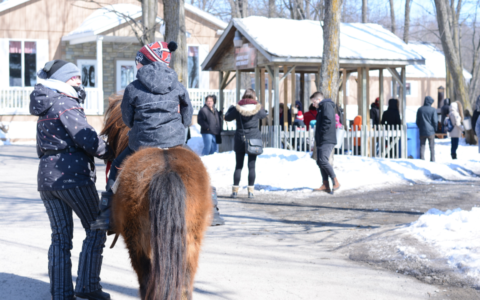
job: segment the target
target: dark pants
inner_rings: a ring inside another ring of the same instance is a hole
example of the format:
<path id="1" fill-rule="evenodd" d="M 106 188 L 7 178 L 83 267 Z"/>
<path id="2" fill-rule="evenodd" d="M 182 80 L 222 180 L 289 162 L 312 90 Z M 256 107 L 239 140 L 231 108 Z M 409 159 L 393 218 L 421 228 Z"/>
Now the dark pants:
<path id="1" fill-rule="evenodd" d="M 426 141 L 428 138 L 431 156 L 430 161 L 433 162 L 435 161 L 435 135 L 431 135 L 429 136 L 420 136 L 420 158 L 423 160 L 425 160 L 425 151 Z"/>
<path id="2" fill-rule="evenodd" d="M 324 181 L 328 181 L 328 178 L 334 179 L 336 176 L 332 167 L 329 162 L 329 158 L 332 152 L 335 145 L 336 144 L 324 144 L 317 147 L 317 165 L 319 166 L 321 173 L 323 182 Z"/>
<path id="3" fill-rule="evenodd" d="M 119 170 L 121 165 L 125 159 L 127 157 L 136 152 L 131 149 L 131 148 L 127 146 L 127 147 L 121 154 L 116 157 L 112 163 L 111 168 L 109 173 L 109 177 L 108 182 L 110 183 L 116 180 L 117 174 Z"/>
<path id="4" fill-rule="evenodd" d="M 243 151 L 238 151 L 240 152 L 235 152 L 236 156 L 236 165 L 234 173 L 234 186 L 238 186 L 240 182 L 241 177 L 241 173 L 244 165 L 244 161 L 246 153 Z M 255 167 L 257 155 L 250 155 L 249 153 L 248 158 L 248 167 L 249 171 L 248 180 L 248 186 L 254 186 L 256 174 L 255 171 Z"/>
<path id="5" fill-rule="evenodd" d="M 457 158 L 457 156 L 456 152 L 459 144 L 459 138 L 453 138 L 452 136 L 451 141 L 451 154 L 452 158 Z"/>
<path id="6" fill-rule="evenodd" d="M 48 254 L 48 272 L 50 279 L 50 289 L 53 300 L 73 299 L 74 289 L 73 291 L 71 255 L 73 232 L 73 228 L 72 209 L 79 218 L 86 233 L 86 237 L 83 243 L 81 252 L 79 256 L 79 261 L 75 292 L 81 292 L 88 293 L 101 289 L 100 280 L 100 273 L 102 262 L 102 254 L 106 238 L 106 232 L 98 230 L 90 230 L 90 223 L 95 221 L 98 211 L 99 199 L 97 191 L 94 185 L 90 185 L 76 188 L 58 191 L 40 191 L 40 195 L 46 208 L 52 230 L 51 243 Z"/>

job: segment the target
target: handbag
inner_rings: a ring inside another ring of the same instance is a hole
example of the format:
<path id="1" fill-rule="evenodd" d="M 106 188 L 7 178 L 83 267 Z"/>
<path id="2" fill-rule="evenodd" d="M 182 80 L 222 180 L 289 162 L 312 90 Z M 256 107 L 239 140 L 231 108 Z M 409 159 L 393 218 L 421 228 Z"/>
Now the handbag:
<path id="1" fill-rule="evenodd" d="M 244 132 L 243 138 L 245 143 L 245 150 L 246 154 L 253 155 L 261 155 L 263 152 L 263 141 L 260 139 L 246 139 L 245 132 L 243 125 L 242 117 L 240 116 L 239 115 L 240 122 L 242 126 L 242 129 Z"/>
<path id="2" fill-rule="evenodd" d="M 447 117 L 445 122 L 446 124 L 447 130 L 448 132 L 452 132 L 454 128 L 454 127 L 450 119 L 450 118 Z"/>

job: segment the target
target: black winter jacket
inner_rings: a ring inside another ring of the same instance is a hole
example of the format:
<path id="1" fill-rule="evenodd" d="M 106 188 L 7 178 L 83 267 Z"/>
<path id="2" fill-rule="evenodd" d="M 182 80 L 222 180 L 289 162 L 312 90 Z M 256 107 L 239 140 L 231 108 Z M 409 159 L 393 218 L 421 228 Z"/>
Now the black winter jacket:
<path id="1" fill-rule="evenodd" d="M 381 124 L 384 125 L 402 125 L 402 123 L 398 107 L 398 100 L 394 99 L 390 99 L 387 111 L 384 112 L 382 117 Z"/>
<path id="2" fill-rule="evenodd" d="M 217 135 L 221 134 L 223 122 L 221 114 L 214 108 L 214 111 L 210 110 L 207 105 L 203 105 L 205 106 L 199 111 L 197 119 L 198 119 L 198 123 L 201 127 L 201 134 L 210 134 Z"/>
<path id="3" fill-rule="evenodd" d="M 250 99 L 243 99 L 235 106 L 231 106 L 225 114 L 225 121 L 231 121 L 236 120 L 237 128 L 234 141 L 234 152 L 245 152 L 245 146 L 244 135 L 246 139 L 261 139 L 261 133 L 259 129 L 259 121 L 268 115 L 257 101 Z"/>
<path id="4" fill-rule="evenodd" d="M 143 147 L 150 147 L 169 148 L 185 144 L 185 128 L 190 125 L 193 113 L 193 108 L 191 104 L 187 90 L 179 81 L 176 73 L 162 62 L 156 62 L 145 66 L 140 69 L 137 74 L 137 79 L 128 85 L 125 91 L 121 106 L 123 122 L 131 129 L 129 132 L 129 146 L 132 150 L 136 151 Z"/>
<path id="5" fill-rule="evenodd" d="M 37 142 L 37 153 L 40 160 L 38 174 L 38 191 L 48 191 L 69 189 L 77 187 L 95 184 L 96 178 L 93 156 L 103 159 L 110 156 L 110 150 L 103 140 L 99 138 L 94 128 L 89 125 L 83 110 L 75 98 L 70 97 L 48 88 L 41 84 L 37 84 L 30 96 L 30 113 L 38 117 L 36 138 Z M 63 153 L 55 153 L 63 150 Z M 46 154 L 47 150 L 52 152 Z"/>
<path id="6" fill-rule="evenodd" d="M 336 112 L 336 106 L 334 102 L 330 99 L 325 99 L 320 102 L 317 112 L 316 121 L 315 139 L 317 147 L 324 144 L 337 144 L 336 131 L 336 122 L 335 118 Z"/>
<path id="7" fill-rule="evenodd" d="M 378 106 L 374 103 L 371 104 L 370 114 L 371 124 L 375 126 L 380 124 L 380 110 Z"/>
<path id="8" fill-rule="evenodd" d="M 431 106 L 434 102 L 433 98 L 429 96 L 425 97 L 424 105 L 418 109 L 416 119 L 416 123 L 420 131 L 420 136 L 429 136 L 434 135 L 437 130 L 438 126 L 438 121 L 437 110 Z"/>

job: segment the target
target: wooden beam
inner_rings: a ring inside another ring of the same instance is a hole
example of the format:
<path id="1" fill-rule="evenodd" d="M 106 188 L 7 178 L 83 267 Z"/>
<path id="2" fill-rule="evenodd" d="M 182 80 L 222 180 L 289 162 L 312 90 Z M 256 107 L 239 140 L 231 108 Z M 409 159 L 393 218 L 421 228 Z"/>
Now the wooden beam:
<path id="1" fill-rule="evenodd" d="M 290 67 L 287 71 L 287 66 L 284 66 L 284 74 L 280 80 L 279 83 L 280 85 L 284 80 L 295 68 L 295 66 Z"/>
<path id="2" fill-rule="evenodd" d="M 238 103 L 241 99 L 240 100 L 241 81 L 241 74 L 239 70 L 236 70 L 236 76 L 237 80 L 236 81 L 236 103 Z"/>
<path id="3" fill-rule="evenodd" d="M 273 86 L 273 76 L 269 74 L 268 77 L 269 81 L 268 86 L 269 104 L 268 113 L 269 111 L 268 118 L 268 125 L 271 126 L 273 125 L 273 100 L 272 96 Z"/>
<path id="4" fill-rule="evenodd" d="M 380 108 L 379 106 L 380 114 L 380 120 L 381 120 L 384 110 L 384 105 L 385 101 L 384 96 L 384 82 L 383 69 L 379 69 L 379 100 Z"/>
<path id="5" fill-rule="evenodd" d="M 279 113 L 280 94 L 279 91 L 279 66 L 275 66 L 273 67 L 274 71 L 274 76 L 272 76 L 273 82 L 273 92 L 274 94 L 272 98 L 274 105 L 274 117 L 273 115 L 274 121 L 274 125 L 278 126 L 279 124 L 280 126 Z"/>
<path id="6" fill-rule="evenodd" d="M 367 94 L 368 84 L 368 71 L 367 73 L 368 68 L 363 67 L 365 68 L 362 68 L 362 79 L 361 83 L 362 87 L 362 119 L 362 131 L 365 131 L 367 128 L 367 121 L 368 109 L 367 105 L 368 101 L 367 98 L 368 92 Z M 364 156 L 366 155 L 367 138 L 362 138 L 361 141 L 361 155 Z"/>
<path id="7" fill-rule="evenodd" d="M 267 65 L 266 67 L 265 65 L 265 68 L 269 74 L 273 79 L 274 75 L 274 71 L 271 66 Z"/>
<path id="8" fill-rule="evenodd" d="M 223 110 L 224 108 L 224 92 L 223 94 L 224 86 L 224 73 L 223 71 L 219 71 L 219 110 Z"/>
<path id="9" fill-rule="evenodd" d="M 358 68 L 357 69 L 357 104 L 358 110 L 357 115 L 362 115 L 362 107 L 363 109 L 362 102 L 362 68 L 360 67 Z"/>
<path id="10" fill-rule="evenodd" d="M 300 73 L 300 100 L 303 104 L 304 111 L 308 111 L 308 104 L 305 98 L 305 73 Z"/>
<path id="11" fill-rule="evenodd" d="M 400 87 L 403 87 L 403 84 L 400 76 L 396 70 L 397 69 L 393 69 L 389 67 L 386 69 L 391 73 L 392 77 L 394 77 L 397 82 L 399 83 Z"/>
<path id="12" fill-rule="evenodd" d="M 231 71 L 226 71 L 224 76 L 223 71 L 220 71 L 221 76 L 220 83 L 220 87 L 221 89 L 225 89 L 225 87 L 229 84 L 226 84 L 227 81 L 229 76 L 230 76 Z"/>
<path id="13" fill-rule="evenodd" d="M 261 69 L 260 70 L 260 87 L 259 85 L 260 91 L 260 97 L 261 101 L 262 109 L 267 109 L 265 105 L 266 105 L 265 92 L 265 80 L 266 78 L 265 73 L 265 69 L 263 68 Z M 262 120 L 262 126 L 265 126 L 267 121 L 265 118 L 263 119 Z"/>
<path id="14" fill-rule="evenodd" d="M 403 127 L 403 136 L 404 136 L 402 149 L 401 150 L 403 160 L 407 158 L 407 144 L 408 142 L 406 136 L 407 138 L 406 131 L 407 133 L 406 106 L 406 67 L 402 67 L 402 73 L 401 71 L 403 87 L 402 99 L 402 103 L 403 117 L 402 121 Z"/>
<path id="15" fill-rule="evenodd" d="M 255 92 L 257 96 L 257 101 L 260 100 L 261 102 L 260 95 L 260 69 L 259 67 L 255 67 Z"/>
<path id="16" fill-rule="evenodd" d="M 295 68 L 294 66 L 291 72 L 291 107 L 293 108 L 295 107 L 296 99 L 296 79 Z M 292 112 L 291 117 L 291 123 L 293 124 L 295 117 Z"/>
<path id="17" fill-rule="evenodd" d="M 342 80 L 343 84 L 343 102 L 344 114 L 342 122 L 344 126 L 345 130 L 347 127 L 346 121 L 347 119 L 347 80 L 347 73 L 345 69 L 343 69 L 343 75 Z"/>
<path id="18" fill-rule="evenodd" d="M 226 88 L 233 80 L 234 79 L 236 78 L 236 74 L 237 73 L 233 74 L 233 76 L 229 79 L 227 83 L 226 83 L 224 88 Z"/>
<path id="19" fill-rule="evenodd" d="M 278 80 L 280 85 L 283 80 L 284 82 L 283 96 L 284 111 L 283 109 L 284 127 L 284 131 L 287 131 L 289 118 L 288 117 L 288 80 L 284 80 L 289 73 L 292 69 L 289 70 L 287 66 L 284 66 L 283 68 L 284 74 L 282 78 L 283 79 Z"/>

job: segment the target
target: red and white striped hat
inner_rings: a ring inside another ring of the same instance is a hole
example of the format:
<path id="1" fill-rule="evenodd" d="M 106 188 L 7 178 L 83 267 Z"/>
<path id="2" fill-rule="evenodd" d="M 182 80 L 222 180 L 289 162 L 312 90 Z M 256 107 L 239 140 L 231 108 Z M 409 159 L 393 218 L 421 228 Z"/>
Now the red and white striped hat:
<path id="1" fill-rule="evenodd" d="M 177 44 L 173 41 L 169 43 L 163 42 L 157 42 L 147 45 L 143 46 L 137 53 L 135 60 L 136 64 L 140 63 L 143 65 L 147 65 L 154 62 L 160 61 L 168 65 L 171 60 L 171 53 L 177 49 Z"/>

